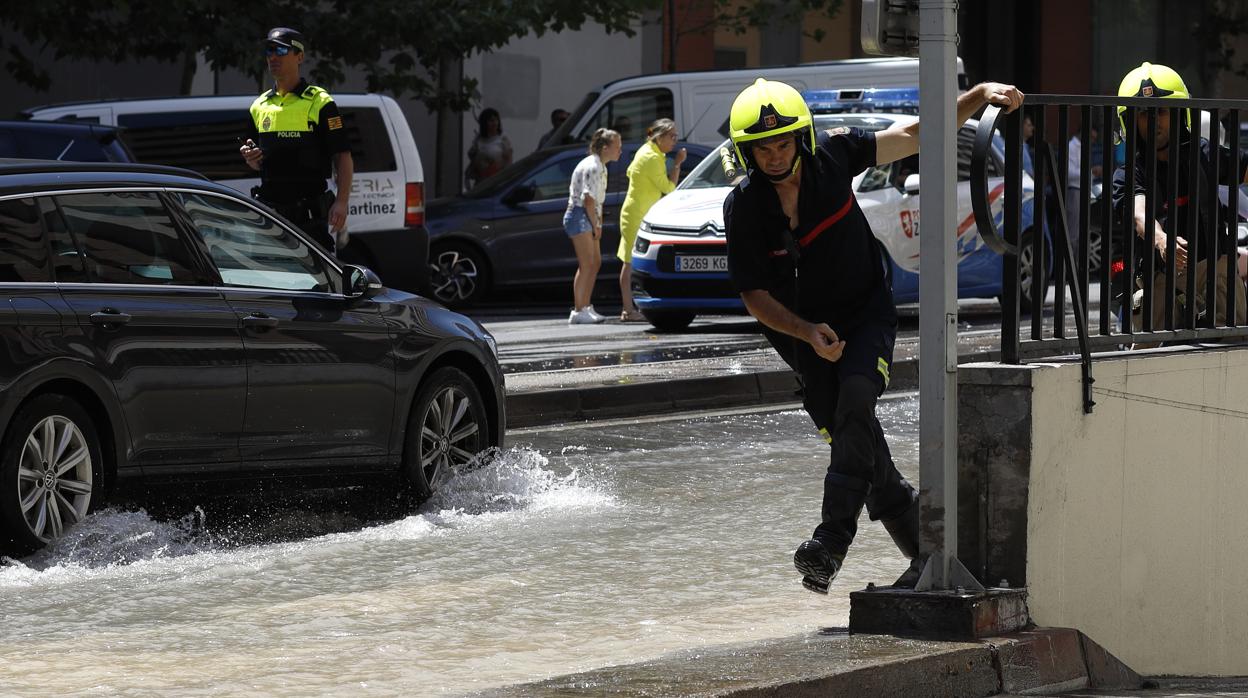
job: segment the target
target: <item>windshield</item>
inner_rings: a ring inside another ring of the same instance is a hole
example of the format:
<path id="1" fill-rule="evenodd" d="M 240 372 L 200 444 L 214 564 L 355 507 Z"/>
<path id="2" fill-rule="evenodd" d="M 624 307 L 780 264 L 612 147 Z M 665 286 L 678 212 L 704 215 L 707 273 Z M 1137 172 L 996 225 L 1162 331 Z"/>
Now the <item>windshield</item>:
<path id="1" fill-rule="evenodd" d="M 476 184 L 474 188 L 463 194 L 465 198 L 477 199 L 490 197 L 509 187 L 534 169 L 537 164 L 549 157 L 550 153 L 543 150 L 531 154 Z"/>
<path id="2" fill-rule="evenodd" d="M 549 146 L 569 144 L 574 142 L 569 133 L 574 126 L 579 123 L 585 114 L 598 98 L 600 91 L 590 91 L 567 119 L 555 130 L 550 139 L 545 145 Z"/>
<path id="3" fill-rule="evenodd" d="M 725 157 L 735 164 L 735 151 L 730 140 L 726 140 L 702 161 L 678 187 L 680 189 L 699 189 L 731 186 L 726 176 L 721 162 Z M 837 127 L 856 127 L 872 132 L 881 130 L 893 124 L 893 119 L 863 114 L 846 114 L 840 115 L 815 116 L 814 121 L 816 129 L 823 129 Z"/>

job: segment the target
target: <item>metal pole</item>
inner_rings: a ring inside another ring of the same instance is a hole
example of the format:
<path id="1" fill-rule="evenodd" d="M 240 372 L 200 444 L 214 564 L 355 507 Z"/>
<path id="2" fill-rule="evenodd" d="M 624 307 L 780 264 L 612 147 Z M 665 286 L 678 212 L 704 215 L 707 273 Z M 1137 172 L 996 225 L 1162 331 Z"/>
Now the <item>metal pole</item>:
<path id="1" fill-rule="evenodd" d="M 957 329 L 955 233 L 956 227 L 956 133 L 960 124 L 955 124 L 956 72 L 956 0 L 920 0 L 920 157 L 921 205 L 920 343 L 920 483 L 924 509 L 923 520 L 931 525 L 923 531 L 923 547 L 930 555 L 918 591 L 966 586 L 983 589 L 957 561 L 957 414 L 956 409 Z"/>

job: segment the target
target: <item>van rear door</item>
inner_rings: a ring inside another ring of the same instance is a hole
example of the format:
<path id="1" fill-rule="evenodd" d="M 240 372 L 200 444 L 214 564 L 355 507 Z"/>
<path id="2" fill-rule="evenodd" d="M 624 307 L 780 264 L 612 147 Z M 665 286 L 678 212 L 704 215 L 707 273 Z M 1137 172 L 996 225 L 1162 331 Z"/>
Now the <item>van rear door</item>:
<path id="1" fill-rule="evenodd" d="M 396 137 L 389 122 L 382 114 L 380 99 L 369 98 L 360 102 L 344 99 L 338 104 L 351 149 L 354 167 L 348 222 L 349 229 L 356 232 L 370 230 L 395 230 L 404 226 L 406 187 L 400 157 L 395 145 Z"/>

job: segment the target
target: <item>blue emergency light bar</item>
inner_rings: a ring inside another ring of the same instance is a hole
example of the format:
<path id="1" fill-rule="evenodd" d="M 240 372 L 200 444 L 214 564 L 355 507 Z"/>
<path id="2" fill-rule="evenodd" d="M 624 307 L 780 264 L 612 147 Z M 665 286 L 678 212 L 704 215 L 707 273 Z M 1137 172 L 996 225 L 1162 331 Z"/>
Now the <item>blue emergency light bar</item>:
<path id="1" fill-rule="evenodd" d="M 814 114 L 861 113 L 880 112 L 918 114 L 919 108 L 919 89 L 915 88 L 884 88 L 821 90 L 811 90 L 800 93 Z"/>

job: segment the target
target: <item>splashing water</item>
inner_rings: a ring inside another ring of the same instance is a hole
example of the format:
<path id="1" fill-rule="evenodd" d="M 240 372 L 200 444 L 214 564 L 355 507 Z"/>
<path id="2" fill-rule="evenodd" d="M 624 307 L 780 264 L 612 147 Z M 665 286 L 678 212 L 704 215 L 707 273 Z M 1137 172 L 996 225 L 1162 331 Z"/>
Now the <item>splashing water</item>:
<path id="1" fill-rule="evenodd" d="M 166 559 L 331 536 L 340 541 L 356 538 L 420 538 L 434 533 L 439 527 L 459 527 L 472 517 L 516 511 L 576 508 L 610 503 L 612 497 L 594 484 L 584 483 L 578 469 L 561 475 L 549 469 L 549 459 L 533 449 L 513 448 L 505 452 L 493 448 L 448 478 L 416 514 L 394 522 L 369 525 L 355 514 L 316 506 L 324 502 L 315 498 L 261 513 L 259 502 L 249 503 L 257 509 L 223 520 L 215 519 L 200 506 L 174 520 L 155 519 L 144 509 L 129 511 L 106 509 L 93 513 L 43 550 L 21 560 L 4 559 L 0 566 L 0 586 L 6 578 L 29 577 L 29 573 L 61 568 L 84 570 L 130 565 L 138 562 Z M 374 493 L 360 493 L 362 497 L 372 502 Z"/>

